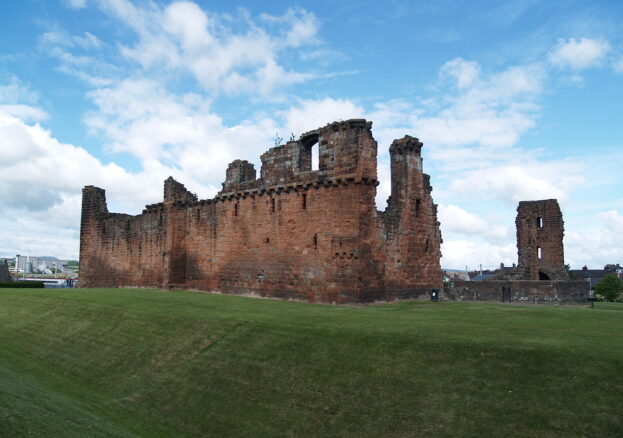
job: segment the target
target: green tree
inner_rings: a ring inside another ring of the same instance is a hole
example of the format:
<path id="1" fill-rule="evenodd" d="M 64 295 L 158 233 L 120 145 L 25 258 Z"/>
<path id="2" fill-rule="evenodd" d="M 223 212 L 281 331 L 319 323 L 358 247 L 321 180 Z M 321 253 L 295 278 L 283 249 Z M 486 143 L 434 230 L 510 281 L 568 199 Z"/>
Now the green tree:
<path id="1" fill-rule="evenodd" d="M 596 285 L 595 290 L 595 294 L 603 296 L 606 301 L 616 301 L 620 296 L 621 292 L 623 292 L 623 281 L 613 274 L 608 274 Z"/>

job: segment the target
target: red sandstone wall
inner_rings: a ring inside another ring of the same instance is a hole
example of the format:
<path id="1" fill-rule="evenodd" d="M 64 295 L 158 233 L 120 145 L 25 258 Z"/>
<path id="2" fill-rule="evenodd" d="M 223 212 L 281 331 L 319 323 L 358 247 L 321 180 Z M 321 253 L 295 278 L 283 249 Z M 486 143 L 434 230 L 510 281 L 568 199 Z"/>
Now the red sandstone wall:
<path id="1" fill-rule="evenodd" d="M 428 296 L 432 287 L 441 287 L 440 252 L 441 238 L 428 177 L 422 173 L 419 141 L 409 137 L 392 144 L 392 180 L 396 179 L 388 209 L 382 213 L 376 211 L 376 143 L 371 134 L 369 121 L 355 120 L 332 124 L 302 136 L 301 140 L 270 150 L 262 156 L 261 179 L 251 180 L 255 173 L 251 164 L 237 160 L 229 166 L 224 190 L 213 200 L 197 201 L 178 183 L 169 178 L 165 184 L 165 202 L 147 207 L 143 214 L 134 216 L 108 214 L 103 190 L 91 186 L 84 188 L 81 236 L 81 285 L 85 287 L 106 286 L 130 286 L 190 288 L 327 302 L 347 302 Z M 320 169 L 310 171 L 311 146 L 316 143 L 320 149 Z"/>
<path id="2" fill-rule="evenodd" d="M 562 213 L 556 199 L 529 201 L 521 201 L 517 209 L 518 213 L 516 220 L 518 255 L 518 270 L 525 280 L 568 280 L 568 275 L 564 267 L 564 252 L 563 247 L 564 225 Z M 539 259 L 539 247 L 541 252 L 541 256 Z"/>

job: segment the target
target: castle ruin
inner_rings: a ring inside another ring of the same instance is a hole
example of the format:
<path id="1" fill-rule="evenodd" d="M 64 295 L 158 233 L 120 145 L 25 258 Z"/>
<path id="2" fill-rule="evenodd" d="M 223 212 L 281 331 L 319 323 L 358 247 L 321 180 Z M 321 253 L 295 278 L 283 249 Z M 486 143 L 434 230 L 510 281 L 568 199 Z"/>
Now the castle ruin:
<path id="1" fill-rule="evenodd" d="M 462 299 L 537 302 L 585 302 L 589 296 L 589 284 L 584 281 L 571 281 L 565 267 L 563 243 L 564 231 L 564 223 L 561 210 L 556 199 L 528 201 L 519 201 L 516 220 L 518 260 L 517 267 L 503 271 L 483 281 L 455 281 L 452 288 L 446 288 L 446 295 L 452 299 Z"/>
<path id="2" fill-rule="evenodd" d="M 228 165 L 222 190 L 213 199 L 199 200 L 180 183 L 170 178 L 165 181 L 163 202 L 148 206 L 137 216 L 108 212 L 104 189 L 88 186 L 83 189 L 80 246 L 80 287 L 149 287 L 171 289 L 192 289 L 332 303 L 356 302 L 429 297 L 432 288 L 441 288 L 440 250 L 441 236 L 429 176 L 423 173 L 420 140 L 409 136 L 394 141 L 389 149 L 391 161 L 391 194 L 385 211 L 377 211 L 375 201 L 377 181 L 377 144 L 371 133 L 371 122 L 356 119 L 334 123 L 304 134 L 297 140 L 272 148 L 261 156 L 260 178 L 251 162 L 237 160 Z M 316 147 L 319 153 L 318 169 L 312 169 L 312 150 Z"/>

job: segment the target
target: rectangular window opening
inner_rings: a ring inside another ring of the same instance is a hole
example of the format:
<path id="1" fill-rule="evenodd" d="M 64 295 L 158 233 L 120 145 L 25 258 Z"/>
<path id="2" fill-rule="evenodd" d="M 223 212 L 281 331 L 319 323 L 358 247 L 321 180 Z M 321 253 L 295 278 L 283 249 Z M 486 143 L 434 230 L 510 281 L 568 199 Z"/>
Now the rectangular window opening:
<path id="1" fill-rule="evenodd" d="M 543 219 L 542 217 L 538 217 L 537 220 L 537 224 L 538 228 L 543 228 Z"/>
<path id="2" fill-rule="evenodd" d="M 238 212 L 239 206 L 237 202 L 234 206 L 234 216 L 236 217 L 238 216 Z"/>
<path id="3" fill-rule="evenodd" d="M 537 255 L 538 259 L 542 259 L 542 249 L 541 247 L 537 247 Z"/>
<path id="4" fill-rule="evenodd" d="M 307 207 L 307 194 L 303 194 L 302 197 L 302 208 L 304 211 Z"/>
<path id="5" fill-rule="evenodd" d="M 416 199 L 415 204 L 415 216 L 418 217 L 420 216 L 421 201 L 420 199 Z"/>
<path id="6" fill-rule="evenodd" d="M 313 243 L 314 249 L 318 249 L 317 248 L 318 241 L 317 234 L 314 234 L 313 239 Z"/>
<path id="7" fill-rule="evenodd" d="M 271 198 L 271 212 L 275 212 L 276 204 L 275 198 Z"/>
<path id="8" fill-rule="evenodd" d="M 311 147 L 311 171 L 315 171 L 319 170 L 319 143 L 318 143 Z"/>

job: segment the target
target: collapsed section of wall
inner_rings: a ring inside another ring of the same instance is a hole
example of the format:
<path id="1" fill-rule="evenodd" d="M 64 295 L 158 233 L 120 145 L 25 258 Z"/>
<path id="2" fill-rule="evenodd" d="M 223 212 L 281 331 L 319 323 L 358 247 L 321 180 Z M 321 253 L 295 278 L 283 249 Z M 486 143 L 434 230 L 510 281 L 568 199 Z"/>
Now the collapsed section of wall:
<path id="1" fill-rule="evenodd" d="M 352 302 L 429 296 L 430 289 L 441 287 L 440 250 L 441 237 L 428 176 L 422 173 L 421 142 L 411 137 L 395 141 L 390 149 L 392 160 L 392 192 L 386 212 L 378 212 L 375 205 L 377 144 L 371 133 L 371 122 L 358 119 L 334 123 L 302 135 L 300 139 L 271 149 L 261 156 L 262 165 L 258 179 L 253 164 L 238 159 L 228 166 L 222 191 L 213 199 L 199 200 L 171 177 L 165 183 L 164 202 L 148 206 L 138 217 L 108 213 L 104 190 L 91 186 L 84 187 L 81 231 L 81 286 L 186 288 L 324 302 Z M 318 149 L 318 164 L 312 164 L 313 147 Z"/>

